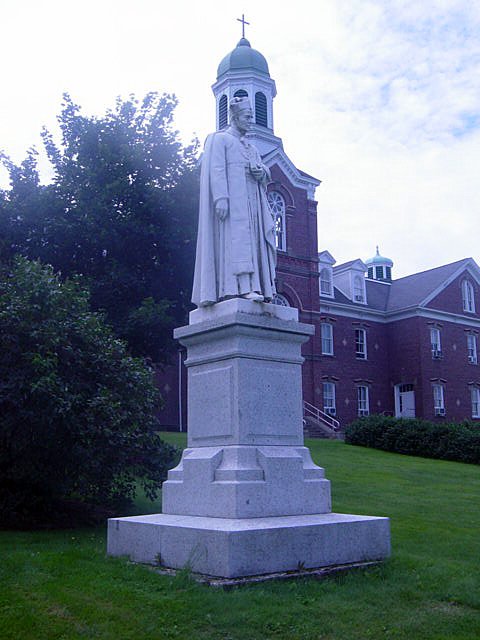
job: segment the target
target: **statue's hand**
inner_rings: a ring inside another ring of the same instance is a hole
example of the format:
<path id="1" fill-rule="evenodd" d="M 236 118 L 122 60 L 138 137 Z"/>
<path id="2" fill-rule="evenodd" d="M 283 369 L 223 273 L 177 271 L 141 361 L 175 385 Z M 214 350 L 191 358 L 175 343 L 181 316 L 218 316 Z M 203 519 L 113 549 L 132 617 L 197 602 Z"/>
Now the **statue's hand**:
<path id="1" fill-rule="evenodd" d="M 250 171 L 253 176 L 257 181 L 261 181 L 263 178 L 265 174 L 263 167 L 259 165 L 251 165 L 250 170 Z"/>
<path id="2" fill-rule="evenodd" d="M 220 198 L 217 202 L 215 206 L 215 212 L 218 217 L 221 221 L 225 220 L 228 214 L 228 200 L 224 198 Z"/>

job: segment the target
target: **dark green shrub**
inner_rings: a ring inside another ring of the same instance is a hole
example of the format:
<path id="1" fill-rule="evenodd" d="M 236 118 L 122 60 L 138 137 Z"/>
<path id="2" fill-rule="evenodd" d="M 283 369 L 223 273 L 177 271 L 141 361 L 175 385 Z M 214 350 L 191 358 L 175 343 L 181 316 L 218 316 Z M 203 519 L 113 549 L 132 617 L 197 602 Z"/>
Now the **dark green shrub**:
<path id="1" fill-rule="evenodd" d="M 346 427 L 345 434 L 345 443 L 411 455 L 480 464 L 480 427 L 471 422 L 439 424 L 419 419 L 404 419 L 375 415 L 365 418 L 359 418 Z"/>
<path id="2" fill-rule="evenodd" d="M 10 273 L 3 271 L 0 277 L 0 519 L 9 523 L 55 511 L 63 503 L 74 501 L 107 506 L 120 499 L 134 497 L 136 481 L 140 480 L 147 495 L 154 498 L 176 451 L 161 441 L 156 433 L 158 426 L 155 414 L 160 399 L 153 381 L 153 371 L 140 359 L 133 358 L 127 353 L 124 343 L 115 337 L 100 315 L 89 311 L 88 293 L 76 283 L 68 280 L 62 284 L 51 268 L 18 257 Z"/>

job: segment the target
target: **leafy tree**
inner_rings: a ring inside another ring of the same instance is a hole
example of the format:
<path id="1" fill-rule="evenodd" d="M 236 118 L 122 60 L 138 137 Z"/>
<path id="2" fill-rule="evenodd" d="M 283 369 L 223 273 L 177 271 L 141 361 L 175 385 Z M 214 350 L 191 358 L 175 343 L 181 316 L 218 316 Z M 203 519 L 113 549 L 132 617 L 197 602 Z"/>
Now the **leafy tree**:
<path id="1" fill-rule="evenodd" d="M 64 96 L 63 108 L 58 118 L 62 138 L 58 144 L 50 132 L 43 130 L 43 140 L 53 171 L 53 182 L 47 186 L 39 183 L 35 150 L 30 151 L 25 161 L 18 167 L 3 154 L 2 159 L 10 174 L 11 189 L 0 197 L 0 230 L 5 240 L 0 249 L 2 258 L 7 261 L 16 253 L 50 264 L 65 277 L 80 274 L 90 284 L 92 309 L 105 311 L 107 318 L 119 335 L 126 338 L 137 354 L 148 355 L 155 361 L 163 360 L 171 347 L 172 327 L 184 321 L 189 302 L 193 267 L 197 188 L 196 145 L 183 147 L 171 122 L 177 101 L 173 96 L 150 93 L 141 102 L 132 96 L 127 101 L 117 100 L 116 107 L 101 117 L 86 117 L 68 95 Z"/>
<path id="2" fill-rule="evenodd" d="M 51 267 L 43 267 L 40 263 L 17 257 L 11 269 L 3 269 L 0 279 L 0 494 L 0 517 L 4 523 L 27 518 L 44 511 L 49 513 L 68 499 L 95 504 L 111 504 L 115 499 L 133 497 L 138 478 L 142 482 L 147 495 L 154 498 L 167 469 L 173 462 L 173 449 L 161 441 L 156 433 L 158 426 L 155 414 L 159 399 L 151 370 L 144 362 L 129 355 L 123 342 L 114 336 L 100 314 L 89 311 L 88 292 L 76 282 L 68 279 L 62 283 Z"/>

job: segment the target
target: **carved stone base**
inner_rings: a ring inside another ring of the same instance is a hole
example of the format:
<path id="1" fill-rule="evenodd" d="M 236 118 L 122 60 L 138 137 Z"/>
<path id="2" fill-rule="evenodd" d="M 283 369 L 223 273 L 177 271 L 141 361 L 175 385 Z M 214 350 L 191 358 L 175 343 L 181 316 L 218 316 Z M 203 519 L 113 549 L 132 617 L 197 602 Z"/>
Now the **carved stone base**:
<path id="1" fill-rule="evenodd" d="M 169 472 L 168 481 L 163 484 L 162 513 L 181 515 L 208 516 L 226 518 L 255 518 L 267 516 L 300 515 L 331 512 L 330 483 L 324 476 L 324 470 L 313 463 L 309 450 L 305 447 L 265 446 L 232 446 L 228 447 L 202 447 L 185 450 L 179 466 Z"/>
<path id="2" fill-rule="evenodd" d="M 331 513 L 330 485 L 322 469 L 313 463 L 308 449 L 303 446 L 301 346 L 313 332 L 313 326 L 299 323 L 297 310 L 243 299 L 234 299 L 191 312 L 189 325 L 176 330 L 175 335 L 187 348 L 188 388 L 188 446 L 179 465 L 170 471 L 163 488 L 163 514 L 109 520 L 108 554 L 127 555 L 134 561 L 160 564 L 173 568 L 188 566 L 195 572 L 224 577 L 234 577 L 379 560 L 389 555 L 389 519 Z"/>

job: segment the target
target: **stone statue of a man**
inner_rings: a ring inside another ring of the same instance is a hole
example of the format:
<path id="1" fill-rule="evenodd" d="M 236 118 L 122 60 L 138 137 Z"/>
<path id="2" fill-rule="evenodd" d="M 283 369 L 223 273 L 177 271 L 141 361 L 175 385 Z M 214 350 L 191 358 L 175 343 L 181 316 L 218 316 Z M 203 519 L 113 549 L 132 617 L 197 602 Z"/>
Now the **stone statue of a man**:
<path id="1" fill-rule="evenodd" d="M 234 98 L 230 106 L 230 126 L 226 129 L 209 135 L 206 141 L 201 170 L 199 220 L 192 302 L 198 306 L 207 306 L 228 298 L 241 297 L 260 302 L 270 301 L 275 293 L 275 266 L 276 262 L 275 225 L 266 197 L 266 184 L 269 177 L 268 168 L 262 164 L 258 150 L 245 139 L 253 118 L 251 106 L 247 98 Z"/>

